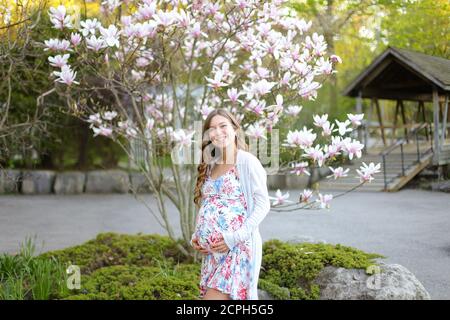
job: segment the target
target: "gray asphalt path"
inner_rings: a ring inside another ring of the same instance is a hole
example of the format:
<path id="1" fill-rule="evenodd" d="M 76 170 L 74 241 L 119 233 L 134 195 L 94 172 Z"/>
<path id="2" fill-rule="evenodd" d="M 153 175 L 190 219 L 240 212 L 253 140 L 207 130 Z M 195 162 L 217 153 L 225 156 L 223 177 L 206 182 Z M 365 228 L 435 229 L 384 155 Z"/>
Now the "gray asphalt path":
<path id="1" fill-rule="evenodd" d="M 416 275 L 434 299 L 450 299 L 450 195 L 443 193 L 414 190 L 404 190 L 398 193 L 356 192 L 341 198 L 335 199 L 330 210 L 270 213 L 262 223 L 260 229 L 264 241 L 274 238 L 285 240 L 311 240 L 352 246 L 370 252 L 379 253 L 386 256 L 385 263 L 397 263 L 403 265 Z M 99 233 L 109 231 L 134 234 L 139 232 L 166 234 L 145 206 L 130 195 L 104 195 L 42 196 L 2 195 L 0 199 L 0 252 L 16 252 L 21 242 L 28 236 L 36 236 L 38 251 L 42 252 L 76 245 L 93 238 Z M 171 219 L 176 231 L 180 235 L 178 219 L 173 206 L 168 204 Z M 142 195 L 148 205 L 156 210 L 156 206 L 151 195 Z M 290 190 L 291 198 L 295 198 L 299 191 Z"/>

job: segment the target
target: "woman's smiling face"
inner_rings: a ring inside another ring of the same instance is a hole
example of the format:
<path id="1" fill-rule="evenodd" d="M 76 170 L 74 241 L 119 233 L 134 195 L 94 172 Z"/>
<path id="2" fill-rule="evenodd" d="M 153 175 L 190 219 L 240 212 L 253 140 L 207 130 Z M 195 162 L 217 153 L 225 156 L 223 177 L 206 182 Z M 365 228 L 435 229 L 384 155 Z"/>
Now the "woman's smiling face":
<path id="1" fill-rule="evenodd" d="M 235 137 L 235 131 L 229 119 L 220 115 L 215 115 L 211 120 L 208 131 L 209 137 L 211 141 L 216 147 L 223 148 L 227 146 L 231 143 L 234 143 Z"/>

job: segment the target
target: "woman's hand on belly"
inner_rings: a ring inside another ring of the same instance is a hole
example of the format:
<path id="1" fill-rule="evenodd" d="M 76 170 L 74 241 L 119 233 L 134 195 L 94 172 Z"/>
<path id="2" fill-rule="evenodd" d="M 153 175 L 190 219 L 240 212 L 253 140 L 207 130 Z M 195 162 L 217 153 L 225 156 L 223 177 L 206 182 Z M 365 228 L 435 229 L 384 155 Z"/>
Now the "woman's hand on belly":
<path id="1" fill-rule="evenodd" d="M 226 244 L 223 238 L 223 236 L 219 236 L 219 237 L 215 243 L 211 245 L 211 250 L 214 252 L 224 253 L 229 251 L 230 250 L 228 246 Z"/>
<path id="2" fill-rule="evenodd" d="M 197 237 L 196 239 L 195 237 L 192 241 L 193 245 L 193 248 L 198 251 L 204 254 L 208 254 L 209 252 L 209 251 L 199 245 Z"/>

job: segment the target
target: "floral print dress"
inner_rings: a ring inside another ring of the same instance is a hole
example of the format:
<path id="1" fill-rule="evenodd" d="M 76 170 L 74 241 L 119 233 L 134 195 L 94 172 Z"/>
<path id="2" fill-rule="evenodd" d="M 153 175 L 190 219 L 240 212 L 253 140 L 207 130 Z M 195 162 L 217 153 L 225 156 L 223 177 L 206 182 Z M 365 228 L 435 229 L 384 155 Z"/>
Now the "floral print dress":
<path id="1" fill-rule="evenodd" d="M 240 185 L 236 167 L 234 166 L 221 176 L 214 180 L 208 177 L 202 187 L 202 200 L 200 210 L 197 217 L 195 234 L 200 245 L 209 250 L 210 246 L 215 243 L 223 231 L 233 231 L 241 227 L 246 217 L 247 207 L 243 192 Z M 204 296 L 208 288 L 213 288 L 229 295 L 232 300 L 247 300 L 250 288 L 251 272 L 251 242 L 249 240 L 237 244 L 226 253 L 211 252 L 203 258 L 201 270 L 200 289 L 200 299 Z"/>

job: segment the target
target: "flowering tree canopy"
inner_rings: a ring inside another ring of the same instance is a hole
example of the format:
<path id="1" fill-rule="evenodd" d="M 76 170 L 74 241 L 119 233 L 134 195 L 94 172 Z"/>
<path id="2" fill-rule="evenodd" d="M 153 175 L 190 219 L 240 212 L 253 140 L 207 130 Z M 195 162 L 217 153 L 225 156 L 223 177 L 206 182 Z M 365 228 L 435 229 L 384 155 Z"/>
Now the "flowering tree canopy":
<path id="1" fill-rule="evenodd" d="M 144 170 L 156 195 L 164 227 L 173 235 L 165 214 L 164 195 L 172 201 L 180 212 L 180 221 L 184 238 L 188 241 L 194 227 L 193 187 L 196 172 L 194 163 L 177 166 L 171 163 L 175 192 L 165 185 L 159 156 L 169 153 L 174 146 L 189 146 L 194 140 L 194 122 L 205 119 L 211 110 L 221 107 L 229 108 L 237 117 L 249 138 L 262 141 L 267 139 L 281 119 L 294 120 L 302 110 L 301 99 L 314 100 L 325 78 L 335 72 L 334 65 L 342 61 L 337 55 L 327 55 L 327 46 L 322 35 L 310 31 L 311 23 L 298 18 L 283 0 L 264 1 L 252 0 L 213 1 L 209 0 L 157 0 L 127 1 L 109 0 L 101 2 L 104 16 L 76 21 L 64 6 L 50 8 L 49 15 L 54 28 L 60 31 L 60 37 L 46 40 L 44 50 L 49 53 L 48 61 L 55 69 L 51 76 L 55 78 L 55 91 L 65 96 L 72 111 L 90 123 L 94 134 L 110 137 L 119 141 L 141 141 L 146 151 Z M 315 129 L 290 130 L 282 146 L 300 151 L 300 157 L 291 164 L 290 173 L 309 174 L 308 168 L 314 166 L 321 167 L 339 155 L 360 158 L 363 145 L 347 135 L 361 123 L 363 115 L 349 115 L 345 121 L 329 121 L 327 115 L 314 116 Z M 333 196 L 318 194 L 317 201 L 312 201 L 312 190 L 304 190 L 300 202 L 326 208 Z M 358 171 L 362 181 L 370 181 L 378 167 L 371 164 Z M 273 206 L 286 204 L 288 197 L 279 191 L 274 199 Z M 348 170 L 331 168 L 335 179 L 347 175 Z"/>

